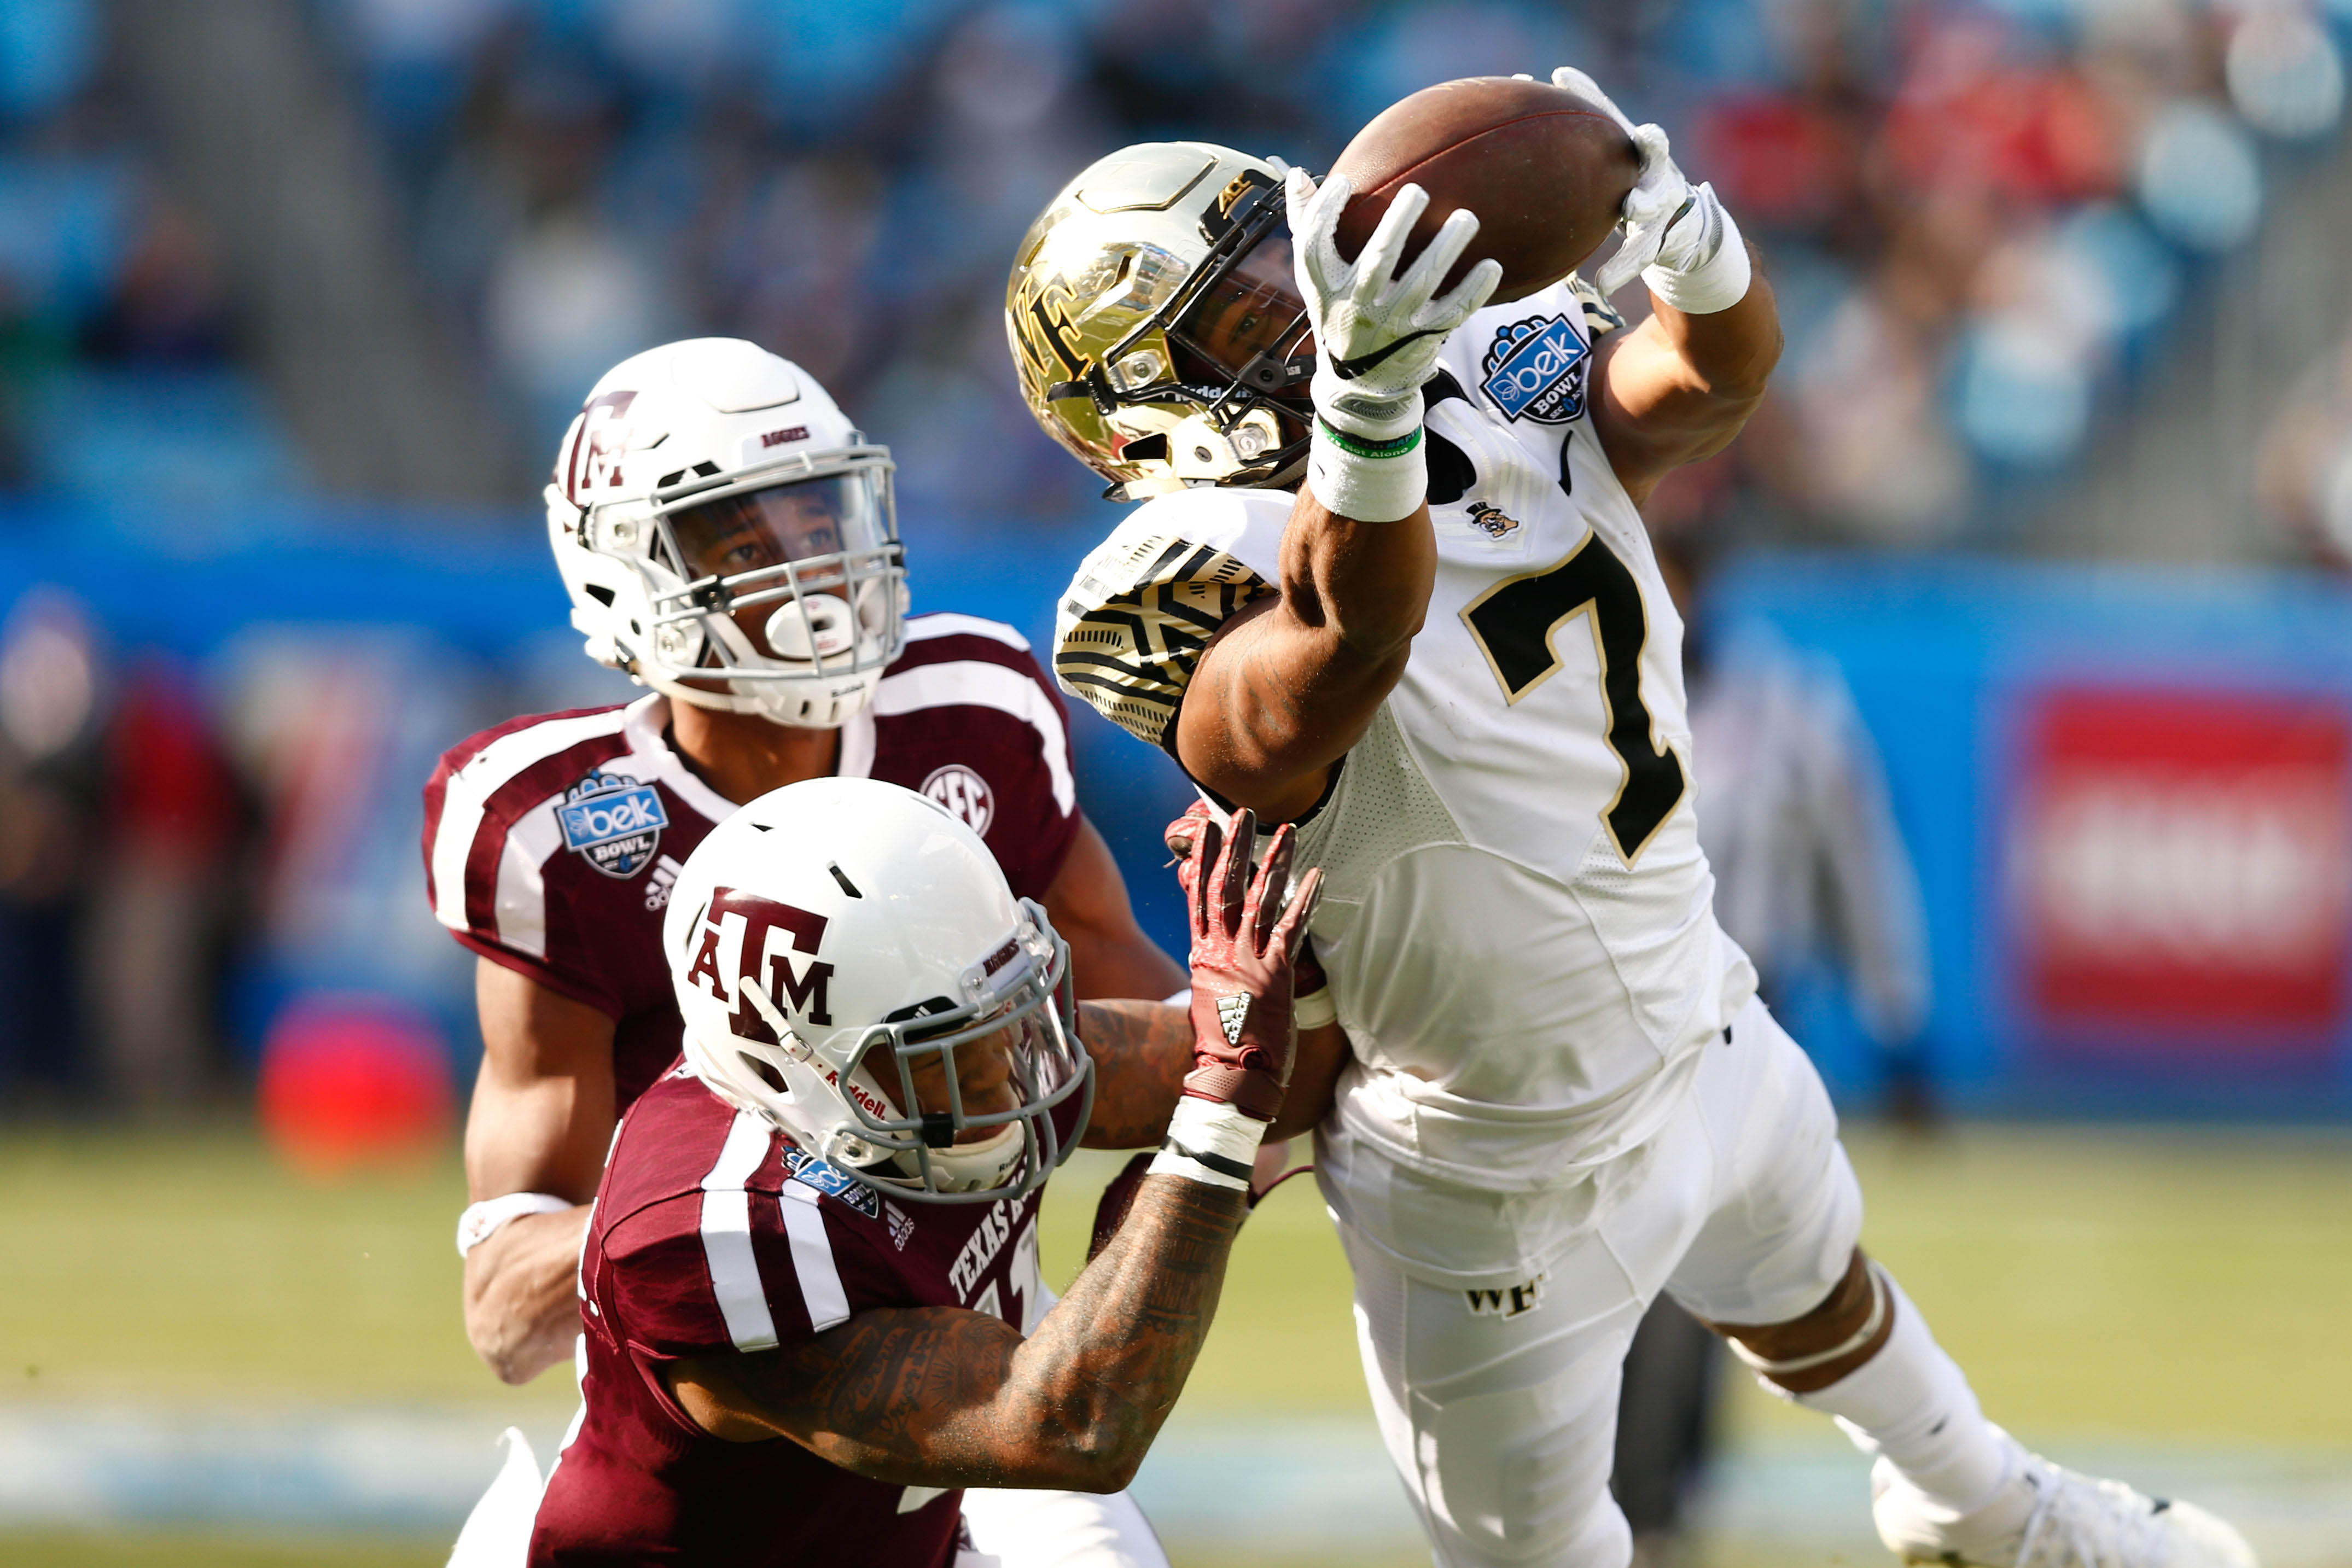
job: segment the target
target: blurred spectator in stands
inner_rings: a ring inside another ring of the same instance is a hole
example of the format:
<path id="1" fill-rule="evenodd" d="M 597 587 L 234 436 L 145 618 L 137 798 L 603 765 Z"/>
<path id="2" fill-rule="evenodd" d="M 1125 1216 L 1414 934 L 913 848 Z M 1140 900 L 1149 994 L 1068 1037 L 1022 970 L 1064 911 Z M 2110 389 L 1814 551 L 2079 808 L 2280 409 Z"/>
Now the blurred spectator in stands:
<path id="1" fill-rule="evenodd" d="M 1701 840 L 1716 879 L 1717 918 L 1754 961 L 1767 1004 L 1777 1002 L 1805 975 L 1830 964 L 1843 974 L 1855 1019 L 1880 1053 L 1890 1110 L 1915 1125 L 1932 1114 L 1920 1049 L 1931 999 L 1926 917 L 1917 875 L 1895 817 L 1879 754 L 1834 664 L 1748 628 L 1727 642 L 1706 623 L 1704 581 L 1714 540 L 1700 529 L 1675 529 L 1659 534 L 1660 569 L 1687 622 L 1684 647 Z"/>
<path id="2" fill-rule="evenodd" d="M 2266 509 L 2283 528 L 2294 553 L 2340 572 L 2352 572 L 2352 334 L 2347 334 L 2323 355 L 2294 388 L 2263 435 L 2257 457 L 2256 490 Z"/>
<path id="3" fill-rule="evenodd" d="M 232 358 L 231 305 L 214 249 L 193 221 L 167 194 L 149 192 L 137 235 L 128 246 L 100 306 L 81 331 L 81 351 L 99 361 L 152 371 L 214 366 Z"/>
<path id="4" fill-rule="evenodd" d="M 233 777 L 215 738 L 211 717 L 184 670 L 152 655 L 128 669 L 105 736 L 105 775 L 98 851 L 90 881 L 80 968 L 89 1037 L 114 1106 L 149 1113 L 184 1111 L 217 1090 L 223 1067 L 224 977 L 238 904 L 238 860 L 243 812 Z"/>
<path id="5" fill-rule="evenodd" d="M 606 174 L 622 128 L 623 111 L 612 82 L 571 52 L 544 49 L 509 33 L 507 46 L 522 52 L 511 71 L 482 73 L 466 125 L 475 187 L 464 218 L 491 246 L 481 287 L 481 330 L 496 369 L 526 403 L 538 446 L 551 451 L 586 389 L 607 364 L 676 334 L 680 313 L 651 250 L 663 236 L 611 208 Z"/>
<path id="6" fill-rule="evenodd" d="M 1586 63 L 1638 114 L 1670 125 L 1686 165 L 1713 178 L 1767 250 L 1790 338 L 1773 406 L 1751 429 L 1728 483 L 1750 533 L 1906 545 L 1998 537 L 2019 495 L 2079 457 L 2098 421 L 2164 349 L 2189 279 L 2250 237 L 2264 208 L 2261 141 L 2306 145 L 2339 125 L 2345 88 L 2336 8 L 2157 0 L 2082 6 L 1920 0 L 1654 0 L 1616 9 L 1507 0 L 313 0 L 323 37 L 340 47 L 408 202 L 425 286 L 544 445 L 601 367 L 656 339 L 700 331 L 750 336 L 806 362 L 906 451 L 908 496 L 940 495 L 972 519 L 1078 507 L 1081 487 L 1042 478 L 1054 460 L 1016 413 L 990 331 L 1013 238 L 1069 172 L 1121 141 L 1196 135 L 1323 167 L 1362 121 L 1399 96 L 1447 76 Z M 152 347 L 209 355 L 226 329 L 192 225 L 142 213 L 152 159 L 108 76 L 94 0 L 17 0 L 0 21 L 0 379 L 14 402 L 22 481 L 70 494 L 130 495 L 156 482 L 131 426 L 177 432 L 163 478 L 199 499 L 294 482 L 264 402 L 226 370 L 166 396 L 52 372 L 58 358 L 105 364 L 139 316 Z"/>
<path id="7" fill-rule="evenodd" d="M 0 625 L 0 1108 L 14 1108 L 32 1093 L 70 1102 L 89 1086 L 77 983 L 79 934 L 94 882 L 104 682 L 95 632 L 80 601 L 61 591 L 38 586 L 23 594 Z"/>

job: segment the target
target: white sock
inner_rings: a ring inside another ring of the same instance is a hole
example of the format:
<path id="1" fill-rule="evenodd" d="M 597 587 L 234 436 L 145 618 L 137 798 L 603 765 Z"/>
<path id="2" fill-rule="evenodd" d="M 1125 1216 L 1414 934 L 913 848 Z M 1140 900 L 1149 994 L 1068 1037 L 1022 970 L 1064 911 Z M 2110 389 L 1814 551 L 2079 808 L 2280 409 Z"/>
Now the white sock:
<path id="1" fill-rule="evenodd" d="M 1937 1343 L 1912 1302 L 1889 1278 L 1895 1322 L 1886 1344 L 1862 1367 L 1822 1390 L 1792 1396 L 1801 1406 L 1831 1415 L 1859 1448 L 1874 1457 L 1883 1456 L 1930 1500 L 1963 1516 L 1986 1504 L 2009 1479 L 2012 1450 L 1986 1419 L 1963 1372 Z"/>

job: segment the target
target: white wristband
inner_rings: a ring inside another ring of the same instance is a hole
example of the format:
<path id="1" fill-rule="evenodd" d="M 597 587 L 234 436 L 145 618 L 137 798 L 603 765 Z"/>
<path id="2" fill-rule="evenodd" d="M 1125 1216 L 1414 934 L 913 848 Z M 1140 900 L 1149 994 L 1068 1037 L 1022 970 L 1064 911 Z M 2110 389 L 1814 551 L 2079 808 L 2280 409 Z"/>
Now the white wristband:
<path id="1" fill-rule="evenodd" d="M 1699 206 L 1685 221 L 1696 221 L 1712 233 L 1706 236 L 1706 251 L 1677 271 L 1657 264 L 1643 269 L 1643 281 L 1662 302 L 1686 314 L 1711 314 L 1729 308 L 1744 298 L 1751 284 L 1751 266 L 1748 249 L 1733 219 L 1706 183 L 1699 185 L 1693 193 Z"/>
<path id="2" fill-rule="evenodd" d="M 1162 999 L 1161 1005 L 1189 1009 L 1192 998 L 1192 993 L 1189 984 L 1186 988 L 1173 993 Z"/>
<path id="3" fill-rule="evenodd" d="M 1301 1030 L 1328 1026 L 1337 1022 L 1338 1014 L 1330 988 L 1327 985 L 1322 988 L 1295 998 L 1293 1016 L 1295 1027 Z"/>
<path id="4" fill-rule="evenodd" d="M 1389 522 L 1409 517 L 1423 504 L 1428 490 L 1424 443 L 1416 440 L 1409 449 L 1394 456 L 1372 457 L 1346 450 L 1318 416 L 1310 442 L 1307 485 L 1318 501 L 1338 516 L 1366 522 Z"/>
<path id="5" fill-rule="evenodd" d="M 1253 1163 L 1268 1124 L 1245 1114 L 1230 1103 L 1181 1095 L 1170 1124 L 1166 1142 L 1147 1170 L 1147 1174 L 1176 1176 L 1245 1192 L 1249 1187 Z"/>
<path id="6" fill-rule="evenodd" d="M 570 1200 L 546 1194 L 523 1192 L 511 1194 L 473 1204 L 462 1212 L 457 1230 L 457 1248 L 461 1260 L 509 1222 L 523 1216 L 563 1211 L 578 1207 Z"/>

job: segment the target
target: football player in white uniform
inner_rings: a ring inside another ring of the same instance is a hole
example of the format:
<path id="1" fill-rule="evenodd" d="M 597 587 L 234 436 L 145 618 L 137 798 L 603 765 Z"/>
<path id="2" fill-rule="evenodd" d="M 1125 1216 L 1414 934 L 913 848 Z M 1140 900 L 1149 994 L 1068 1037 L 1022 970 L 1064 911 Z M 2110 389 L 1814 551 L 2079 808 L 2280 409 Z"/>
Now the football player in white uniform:
<path id="1" fill-rule="evenodd" d="M 1055 660 L 1064 687 L 1172 756 L 1215 800 L 1297 825 L 1300 858 L 1327 878 L 1311 932 L 1352 1051 L 1318 1136 L 1318 1176 L 1354 1270 L 1361 1354 L 1383 1437 L 1443 1564 L 1624 1564 L 1630 1542 L 1606 1489 L 1620 1360 L 1648 1301 L 1669 1291 L 1784 1396 L 1832 1415 L 1870 1456 L 1878 1531 L 1903 1558 L 1990 1565 L 2252 1564 L 2243 1540 L 2211 1514 L 2060 1470 L 1995 1427 L 1901 1289 L 1858 1249 L 1862 1201 L 1820 1079 L 1756 998 L 1752 966 L 1717 926 L 1695 824 L 1677 619 L 1636 509 L 1664 473 L 1728 444 L 1760 399 L 1781 343 L 1772 295 L 1712 189 L 1685 183 L 1660 130 L 1620 118 L 1643 158 L 1615 256 L 1597 274 L 1490 308 L 1494 263 L 1436 292 L 1476 227 L 1457 213 L 1410 268 L 1398 258 L 1426 197 L 1408 185 L 1352 266 L 1333 241 L 1347 188 L 1211 144 L 1133 146 L 1083 171 L 1025 236 L 1008 287 L 1008 331 L 1027 398 L 1044 427 L 1141 506 L 1080 566 L 1061 612 Z M 1606 301 L 1639 272 L 1655 314 L 1629 331 Z M 1590 78 L 1568 70 L 1554 80 L 1607 104 Z"/>

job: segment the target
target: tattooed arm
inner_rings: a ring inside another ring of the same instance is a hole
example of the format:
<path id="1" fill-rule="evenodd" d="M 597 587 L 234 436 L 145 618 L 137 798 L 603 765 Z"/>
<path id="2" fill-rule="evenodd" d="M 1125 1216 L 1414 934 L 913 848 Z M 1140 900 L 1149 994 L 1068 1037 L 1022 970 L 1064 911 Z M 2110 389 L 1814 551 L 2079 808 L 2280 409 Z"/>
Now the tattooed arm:
<path id="1" fill-rule="evenodd" d="M 1095 1063 L 1095 1095 L 1090 1119 L 1081 1142 L 1087 1147 L 1136 1148 L 1159 1145 L 1181 1091 L 1181 1080 L 1193 1065 L 1193 1032 L 1186 1009 L 1160 1002 L 1124 1000 L 1079 1003 L 1079 1035 Z"/>
<path id="2" fill-rule="evenodd" d="M 703 1430 L 730 1442 L 784 1437 L 848 1471 L 891 1483 L 940 1487 L 1018 1487 L 1111 1491 L 1126 1487 L 1184 1385 L 1215 1311 L 1231 1245 L 1245 1213 L 1243 1193 L 1175 1176 L 1147 1176 L 1126 1224 L 1028 1338 L 993 1316 L 950 1308 L 869 1311 L 802 1344 L 779 1351 L 680 1360 L 667 1373 L 673 1395 Z"/>
<path id="3" fill-rule="evenodd" d="M 1186 1010 L 1169 1005 L 1139 1000 L 1079 1003 L 1079 1026 L 1084 1043 L 1096 1062 L 1096 1095 L 1084 1146 L 1119 1149 L 1157 1145 L 1193 1060 L 1193 1033 Z M 1338 1076 L 1350 1051 L 1347 1037 L 1337 1023 L 1297 1031 L 1294 1071 L 1279 1113 L 1266 1136 L 1278 1142 L 1312 1131 L 1330 1107 Z"/>

